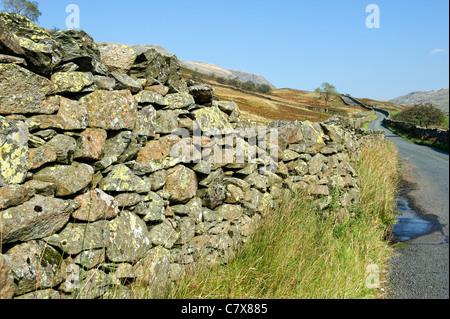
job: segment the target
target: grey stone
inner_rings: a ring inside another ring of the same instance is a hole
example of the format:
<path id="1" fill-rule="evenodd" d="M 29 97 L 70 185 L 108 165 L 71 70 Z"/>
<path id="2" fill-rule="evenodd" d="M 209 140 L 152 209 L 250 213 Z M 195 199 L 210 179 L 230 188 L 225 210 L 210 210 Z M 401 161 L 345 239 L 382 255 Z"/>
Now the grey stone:
<path id="1" fill-rule="evenodd" d="M 53 183 L 40 181 L 36 180 L 30 180 L 25 183 L 24 186 L 34 189 L 35 193 L 39 195 L 50 197 L 54 197 L 56 192 L 57 186 L 57 185 Z"/>
<path id="2" fill-rule="evenodd" d="M 326 160 L 326 157 L 321 154 L 315 154 L 308 163 L 309 167 L 309 174 L 314 175 L 322 171 L 322 166 Z"/>
<path id="3" fill-rule="evenodd" d="M 111 90 L 116 86 L 116 82 L 114 78 L 99 75 L 95 75 L 93 79 L 94 80 L 94 84 L 101 90 Z"/>
<path id="4" fill-rule="evenodd" d="M 44 197 L 39 195 L 28 201 L 16 207 L 9 208 L 3 211 L 2 220 L 2 242 L 6 243 L 44 238 L 53 234 L 63 227 L 69 219 L 70 215 L 79 205 L 75 202 L 70 200 L 66 201 L 61 199 Z"/>
<path id="5" fill-rule="evenodd" d="M 81 205 L 77 210 L 72 213 L 72 216 L 75 220 L 82 221 L 94 222 L 101 219 L 105 220 L 115 218 L 119 213 L 119 208 L 118 204 L 113 197 L 107 194 L 99 189 L 94 189 L 82 195 L 77 196 L 74 200 Z"/>
<path id="6" fill-rule="evenodd" d="M 62 164 L 70 164 L 72 163 L 77 144 L 76 140 L 72 137 L 62 134 L 58 134 L 47 143 L 46 146 L 56 153 L 57 157 L 56 162 Z"/>
<path id="7" fill-rule="evenodd" d="M 179 93 L 169 94 L 165 96 L 165 101 L 166 99 L 167 103 L 166 109 L 184 109 L 188 108 L 194 104 L 195 104 L 194 98 L 189 94 L 189 93 L 185 92 L 183 93 Z"/>
<path id="8" fill-rule="evenodd" d="M 137 263 L 134 267 L 138 277 L 136 281 L 143 287 L 145 288 L 145 298 L 161 298 L 163 297 L 167 287 L 170 259 L 170 251 L 160 246 L 158 246 L 153 248 L 146 254 L 144 258 Z"/>
<path id="9" fill-rule="evenodd" d="M 73 62 L 79 67 L 77 71 L 86 72 L 90 72 L 96 75 L 105 75 L 108 71 L 107 67 L 101 62 L 100 56 L 100 52 L 97 45 L 94 41 L 92 37 L 85 32 L 81 30 L 68 29 L 53 33 L 52 38 L 57 41 L 60 46 L 60 50 L 62 54 L 62 63 L 68 63 Z"/>
<path id="10" fill-rule="evenodd" d="M 6 261 L 4 256 L 0 253 L 0 300 L 5 299 L 12 299 L 16 291 L 16 286 L 14 283 L 14 279 L 13 274 L 10 267 Z"/>
<path id="11" fill-rule="evenodd" d="M 178 225 L 177 230 L 179 231 L 180 235 L 180 236 L 176 243 L 179 244 L 184 244 L 182 245 L 189 243 L 195 235 L 195 221 L 193 218 L 185 217 L 180 219 L 177 223 Z"/>
<path id="12" fill-rule="evenodd" d="M 34 72 L 40 74 L 49 75 L 62 61 L 61 45 L 44 29 L 37 26 L 29 19 L 19 14 L 7 13 L 2 12 L 0 15 L 1 32 L 0 45 L 2 52 L 11 53 L 16 56 L 20 56 L 26 59 L 27 67 Z M 3 49 L 5 46 L 6 52 Z"/>
<path id="13" fill-rule="evenodd" d="M 56 249 L 48 245 L 43 241 L 33 240 L 13 246 L 4 256 L 8 256 L 6 260 L 17 281 L 17 293 L 23 294 L 40 289 L 44 289 L 57 286 L 65 279 L 67 263 Z"/>
<path id="14" fill-rule="evenodd" d="M 224 113 L 220 111 L 218 107 L 212 107 L 208 108 L 204 108 L 196 110 L 192 112 L 199 125 L 202 132 L 211 132 L 215 131 L 218 133 L 224 133 L 232 131 L 233 129 L 231 125 L 228 120 L 228 116 Z"/>
<path id="15" fill-rule="evenodd" d="M 84 250 L 74 257 L 73 260 L 74 263 L 87 269 L 91 269 L 95 267 L 104 262 L 105 262 L 105 248 L 102 248 L 98 249 L 94 249 Z"/>
<path id="16" fill-rule="evenodd" d="M 160 189 L 165 185 L 167 178 L 168 174 L 167 171 L 163 170 L 160 170 L 152 174 L 148 177 L 148 182 L 150 183 L 152 192 L 153 191 L 156 191 Z"/>
<path id="17" fill-rule="evenodd" d="M 236 205 L 224 204 L 217 209 L 217 211 L 220 215 L 224 217 L 225 220 L 234 220 L 238 219 L 243 215 L 243 211 L 241 206 L 240 205 Z"/>
<path id="18" fill-rule="evenodd" d="M 161 106 L 167 106 L 169 105 L 169 101 L 160 94 L 152 91 L 145 90 L 140 92 L 136 95 L 136 99 L 140 104 L 144 104 L 148 103 L 155 104 Z"/>
<path id="19" fill-rule="evenodd" d="M 134 63 L 136 59 L 137 55 L 135 51 L 129 47 L 125 45 L 112 43 L 98 43 L 98 48 L 100 52 L 100 57 L 103 64 L 111 71 L 117 72 L 125 74 L 130 70 Z"/>
<path id="20" fill-rule="evenodd" d="M 200 104 L 204 104 L 211 103 L 214 97 L 215 97 L 214 92 L 215 94 L 214 88 L 211 87 L 207 85 L 196 85 L 198 86 L 193 86 L 189 88 L 189 92 L 193 97 L 195 101 L 195 103 Z"/>
<path id="21" fill-rule="evenodd" d="M 66 253 L 72 255 L 76 255 L 85 250 L 100 249 L 106 247 L 110 234 L 110 229 L 108 221 L 96 221 L 98 222 L 84 223 L 68 223 L 64 229 L 57 233 L 47 238 L 49 244 L 59 248 Z"/>
<path id="22" fill-rule="evenodd" d="M 172 224 L 169 220 L 165 219 L 163 222 L 151 228 L 149 232 L 149 237 L 152 243 L 156 246 L 162 246 L 167 249 L 172 248 L 177 241 L 180 235 L 174 228 Z"/>
<path id="23" fill-rule="evenodd" d="M 142 90 L 142 85 L 135 79 L 134 79 L 126 74 L 121 73 L 117 72 L 111 72 L 110 75 L 116 80 L 116 84 L 115 89 L 118 90 L 129 90 L 133 93 L 136 93 Z"/>
<path id="24" fill-rule="evenodd" d="M 112 91 L 98 90 L 79 100 L 86 104 L 86 108 L 89 115 L 89 127 L 94 128 L 101 128 L 107 130 L 121 130 L 126 129 L 133 130 L 135 126 L 137 115 L 137 103 L 129 90 Z"/>
<path id="25" fill-rule="evenodd" d="M 155 123 L 156 111 L 154 107 L 150 105 L 142 108 L 138 112 L 137 121 L 136 119 L 135 127 L 133 131 L 134 132 L 139 135 L 142 136 L 154 137 L 156 133 L 157 127 L 156 129 Z"/>
<path id="26" fill-rule="evenodd" d="M 94 173 L 94 169 L 90 166 L 86 164 L 74 163 L 69 166 L 65 165 L 61 165 L 45 168 L 33 175 L 33 179 L 40 181 L 53 183 L 57 185 L 56 196 L 65 196 L 74 194 L 86 188 L 92 181 Z"/>
<path id="27" fill-rule="evenodd" d="M 114 197 L 115 200 L 118 204 L 119 208 L 123 208 L 127 207 L 134 206 L 141 202 L 141 197 L 139 194 L 135 193 L 122 193 Z"/>
<path id="28" fill-rule="evenodd" d="M 123 164 L 120 164 L 113 167 L 111 171 L 106 177 L 101 180 L 99 184 L 99 188 L 104 191 L 126 192 L 130 192 L 145 193 L 151 191 L 151 186 L 143 180 L 137 176 L 133 174 L 129 168 Z"/>
<path id="29" fill-rule="evenodd" d="M 227 196 L 227 192 L 226 187 L 224 184 L 220 183 L 212 183 L 208 188 L 200 189 L 198 190 L 197 195 L 197 196 L 201 198 L 202 202 L 203 205 L 211 209 L 213 209 L 223 203 Z"/>
<path id="30" fill-rule="evenodd" d="M 0 114 L 51 114 L 57 111 L 57 106 L 45 102 L 47 95 L 54 91 L 55 87 L 47 78 L 38 75 L 16 64 L 0 64 L 0 92 L 2 92 L 0 96 Z"/>
<path id="31" fill-rule="evenodd" d="M 143 216 L 142 219 L 146 222 L 157 222 L 165 220 L 165 213 L 164 202 L 162 198 L 158 194 L 150 192 L 140 197 L 142 201 L 135 207 L 134 213 L 138 215 Z"/>
<path id="32" fill-rule="evenodd" d="M 33 195 L 34 197 L 35 192 L 34 188 L 28 186 L 20 185 L 5 185 L 4 187 L 0 187 L 0 209 L 3 210 L 8 208 L 12 206 L 17 206 L 29 200 Z"/>
<path id="33" fill-rule="evenodd" d="M 56 85 L 56 89 L 53 93 L 69 93 L 88 92 L 92 92 L 94 89 L 93 85 L 94 81 L 92 73 L 88 72 L 79 72 L 74 71 L 70 72 L 58 72 L 51 75 L 51 81 Z"/>
<path id="34" fill-rule="evenodd" d="M 173 110 L 157 110 L 155 116 L 151 124 L 154 128 L 156 134 L 169 134 L 173 132 L 174 130 L 178 128 L 178 112 Z"/>
<path id="35" fill-rule="evenodd" d="M 110 243 L 108 244 L 106 254 L 109 260 L 113 262 L 135 262 L 142 258 L 152 246 L 152 239 L 149 233 L 148 233 L 146 224 L 138 216 L 131 212 L 124 210 L 120 216 L 110 222 L 110 228 L 111 232 L 110 239 Z"/>
<path id="36" fill-rule="evenodd" d="M 168 170 L 167 180 L 165 185 L 164 190 L 168 191 L 171 195 L 170 201 L 176 203 L 185 202 L 195 196 L 197 189 L 198 185 L 197 178 L 195 172 L 188 168 L 183 165 L 179 165 L 175 167 Z"/>

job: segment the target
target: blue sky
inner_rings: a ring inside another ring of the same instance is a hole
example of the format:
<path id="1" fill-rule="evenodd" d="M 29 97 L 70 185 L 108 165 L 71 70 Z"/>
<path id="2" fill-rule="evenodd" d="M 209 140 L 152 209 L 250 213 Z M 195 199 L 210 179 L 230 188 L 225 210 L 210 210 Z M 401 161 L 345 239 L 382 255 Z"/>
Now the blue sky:
<path id="1" fill-rule="evenodd" d="M 263 75 L 278 88 L 286 87 L 311 91 L 326 81 L 334 84 L 341 93 L 348 93 L 356 97 L 367 97 L 377 99 L 390 99 L 417 90 L 449 88 L 449 2 L 445 0 L 333 0 L 302 1 L 298 0 L 229 0 L 225 1 L 205 0 L 138 1 L 74 0 L 37 0 L 42 14 L 38 25 L 66 29 L 66 5 L 75 3 L 80 9 L 80 27 L 100 42 L 114 42 L 128 44 L 155 44 L 163 46 L 182 60 L 214 63 L 226 68 L 242 70 Z M 380 10 L 380 28 L 366 28 L 366 7 L 370 4 L 377 4 Z"/>

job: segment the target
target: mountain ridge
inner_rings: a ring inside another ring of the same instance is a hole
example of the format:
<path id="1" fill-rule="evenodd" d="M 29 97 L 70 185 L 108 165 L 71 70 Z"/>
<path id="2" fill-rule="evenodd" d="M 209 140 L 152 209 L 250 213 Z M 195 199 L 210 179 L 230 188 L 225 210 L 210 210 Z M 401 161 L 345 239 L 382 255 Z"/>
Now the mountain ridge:
<path id="1" fill-rule="evenodd" d="M 182 66 L 191 70 L 207 75 L 212 75 L 222 77 L 228 79 L 238 78 L 240 81 L 245 82 L 250 81 L 260 85 L 264 84 L 268 85 L 272 88 L 276 87 L 265 78 L 261 75 L 240 70 L 235 70 L 227 69 L 215 64 L 205 62 L 195 61 L 183 61 L 179 60 Z M 149 49 L 154 49 L 158 52 L 166 56 L 172 56 L 174 55 L 167 50 L 161 46 L 157 45 L 126 45 L 131 48 L 138 54 L 139 54 Z"/>
<path id="2" fill-rule="evenodd" d="M 439 90 L 423 91 L 415 91 L 398 97 L 389 101 L 390 102 L 398 104 L 411 105 L 418 103 L 431 103 L 435 105 L 445 113 L 449 113 L 449 88 L 444 88 Z"/>

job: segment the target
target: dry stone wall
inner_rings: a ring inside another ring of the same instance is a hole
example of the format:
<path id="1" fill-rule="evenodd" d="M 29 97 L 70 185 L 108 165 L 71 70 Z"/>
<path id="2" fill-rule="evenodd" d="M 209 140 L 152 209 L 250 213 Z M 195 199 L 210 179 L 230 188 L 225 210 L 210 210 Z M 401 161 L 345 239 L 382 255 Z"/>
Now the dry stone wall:
<path id="1" fill-rule="evenodd" d="M 264 128 L 253 128 L 239 118 L 239 107 L 233 102 L 218 100 L 210 86 L 183 82 L 177 57 L 165 57 L 152 50 L 137 54 L 126 46 L 108 43 L 97 44 L 83 31 L 68 30 L 55 32 L 46 31 L 19 15 L 0 13 L 0 207 L 1 211 L 0 298 L 111 298 L 111 287 L 120 286 L 121 298 L 139 298 L 145 289 L 147 296 L 160 297 L 170 283 L 179 279 L 187 268 L 201 260 L 209 265 L 226 263 L 236 249 L 250 238 L 267 209 L 273 208 L 284 189 L 304 188 L 322 210 L 330 203 L 334 190 L 339 189 L 339 201 L 343 209 L 357 203 L 359 191 L 358 177 L 352 164 L 365 140 L 385 138 L 381 133 L 359 129 L 359 119 L 336 117 L 322 123 L 276 121 Z M 139 291 L 128 289 L 133 282 L 141 282 Z"/>
<path id="2" fill-rule="evenodd" d="M 449 145 L 449 131 L 447 130 L 432 128 L 425 128 L 417 126 L 413 124 L 389 119 L 385 118 L 383 121 L 384 124 L 391 127 L 397 128 L 407 133 L 411 133 L 418 137 L 425 139 L 435 139 L 439 143 Z"/>

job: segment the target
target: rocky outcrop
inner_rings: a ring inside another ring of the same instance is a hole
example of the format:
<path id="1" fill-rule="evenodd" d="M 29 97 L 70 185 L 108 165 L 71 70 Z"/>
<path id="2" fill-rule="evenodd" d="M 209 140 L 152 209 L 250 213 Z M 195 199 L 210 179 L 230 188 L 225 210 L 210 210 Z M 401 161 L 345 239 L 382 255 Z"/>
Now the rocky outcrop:
<path id="1" fill-rule="evenodd" d="M 175 56 L 164 56 L 151 49 L 135 55 L 130 48 L 111 44 L 97 44 L 84 32 L 71 30 L 48 33 L 19 15 L 0 13 L 0 157 L 0 209 L 1 213 L 0 298 L 109 298 L 114 286 L 120 286 L 121 297 L 161 296 L 167 286 L 180 278 L 186 270 L 200 260 L 209 265 L 226 263 L 240 245 L 250 239 L 266 209 L 273 208 L 284 189 L 305 189 L 321 210 L 339 193 L 339 204 L 345 209 L 358 201 L 358 178 L 352 165 L 364 140 L 384 137 L 358 128 L 357 120 L 335 117 L 322 123 L 275 121 L 267 127 L 251 127 L 239 118 L 239 107 L 234 102 L 219 101 L 210 86 L 202 85 L 188 87 L 182 79 L 179 63 Z M 128 288 L 137 281 L 141 288 L 138 293 Z"/>
<path id="2" fill-rule="evenodd" d="M 439 90 L 423 91 L 415 91 L 388 101 L 396 104 L 411 105 L 422 103 L 431 103 L 433 104 L 442 111 L 448 114 L 449 110 L 449 88 L 444 88 Z"/>

